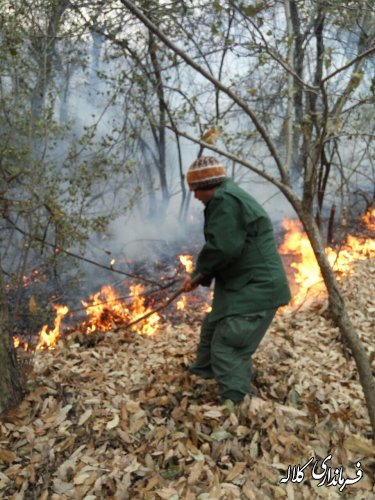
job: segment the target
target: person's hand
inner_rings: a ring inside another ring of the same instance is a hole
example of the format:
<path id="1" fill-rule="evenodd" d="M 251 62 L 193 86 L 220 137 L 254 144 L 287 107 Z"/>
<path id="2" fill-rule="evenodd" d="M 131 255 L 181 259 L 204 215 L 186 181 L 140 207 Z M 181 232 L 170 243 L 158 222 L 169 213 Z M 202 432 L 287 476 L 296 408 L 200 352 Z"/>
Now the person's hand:
<path id="1" fill-rule="evenodd" d="M 198 285 L 198 283 L 192 283 L 192 279 L 190 275 L 187 275 L 184 282 L 184 288 L 185 292 L 189 292 L 196 288 Z"/>

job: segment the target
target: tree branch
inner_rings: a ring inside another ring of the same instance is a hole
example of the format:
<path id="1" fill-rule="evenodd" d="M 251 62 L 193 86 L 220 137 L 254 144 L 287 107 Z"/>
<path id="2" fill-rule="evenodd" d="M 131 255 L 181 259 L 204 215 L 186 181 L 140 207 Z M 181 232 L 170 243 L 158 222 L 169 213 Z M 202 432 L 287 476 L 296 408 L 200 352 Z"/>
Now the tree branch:
<path id="1" fill-rule="evenodd" d="M 333 72 L 321 80 L 323 84 L 341 72 L 346 70 L 347 69 L 351 66 L 375 52 L 375 46 L 373 46 L 361 53 L 346 64 Z"/>
<path id="2" fill-rule="evenodd" d="M 32 240 L 43 243 L 43 244 L 52 248 L 57 252 L 63 253 L 69 256 L 91 264 L 106 270 L 138 280 L 149 284 L 156 285 L 160 288 L 161 287 L 160 283 L 152 280 L 147 279 L 135 274 L 127 273 L 123 271 L 115 269 L 111 266 L 107 266 L 82 256 L 78 255 L 40 238 L 34 235 L 28 233 L 17 226 L 8 218 L 7 220 L 9 221 L 13 228 L 15 230 Z"/>
<path id="3" fill-rule="evenodd" d="M 256 129 L 264 141 L 268 149 L 278 168 L 284 184 L 289 186 L 289 178 L 282 161 L 277 152 L 276 148 L 268 134 L 260 122 L 254 111 L 237 95 L 233 92 L 225 85 L 214 77 L 191 58 L 175 44 L 140 10 L 129 0 L 121 0 L 121 3 L 131 12 L 151 31 L 168 47 L 188 64 L 216 87 L 222 91 L 236 103 L 251 119 Z"/>
<path id="4" fill-rule="evenodd" d="M 171 127 L 167 125 L 167 129 L 168 128 L 178 135 L 184 137 L 189 140 L 201 146 L 242 165 L 263 178 L 279 188 L 289 201 L 295 203 L 299 204 L 300 200 L 290 187 L 283 182 L 279 180 L 273 176 L 261 170 L 248 161 L 241 158 L 236 155 L 222 149 L 216 146 L 195 138 L 187 133 Z"/>

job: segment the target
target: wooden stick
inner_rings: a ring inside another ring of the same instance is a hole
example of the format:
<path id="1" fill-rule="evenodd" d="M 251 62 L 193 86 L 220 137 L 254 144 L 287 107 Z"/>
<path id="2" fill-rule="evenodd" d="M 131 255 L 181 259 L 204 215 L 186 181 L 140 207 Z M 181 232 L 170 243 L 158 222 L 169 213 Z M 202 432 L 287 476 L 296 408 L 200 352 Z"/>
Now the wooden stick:
<path id="1" fill-rule="evenodd" d="M 125 324 L 117 325 L 114 331 L 117 331 L 122 328 L 126 328 L 127 329 L 137 323 L 142 321 L 146 319 L 150 316 L 164 309 L 169 305 L 181 294 L 185 292 L 184 287 L 179 288 L 173 295 L 162 304 L 158 307 L 139 317 L 129 323 Z M 198 285 L 203 277 L 200 273 L 193 278 L 191 282 L 192 286 Z"/>

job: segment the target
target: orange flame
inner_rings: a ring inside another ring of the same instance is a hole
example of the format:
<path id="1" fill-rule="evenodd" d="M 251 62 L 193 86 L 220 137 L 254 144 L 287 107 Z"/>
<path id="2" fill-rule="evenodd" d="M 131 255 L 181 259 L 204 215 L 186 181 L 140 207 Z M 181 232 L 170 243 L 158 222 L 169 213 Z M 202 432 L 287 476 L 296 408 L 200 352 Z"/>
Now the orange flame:
<path id="1" fill-rule="evenodd" d="M 184 266 L 187 273 L 191 273 L 193 270 L 193 259 L 191 255 L 185 254 L 187 255 L 180 255 L 179 258 L 180 261 L 183 266 Z"/>
<path id="2" fill-rule="evenodd" d="M 284 220 L 283 225 L 287 232 L 282 243 L 279 248 L 281 254 L 294 255 L 297 261 L 292 263 L 291 266 L 294 270 L 294 280 L 298 290 L 294 294 L 291 306 L 297 306 L 301 304 L 309 297 L 316 296 L 325 292 L 325 289 L 322 276 L 310 243 L 306 234 L 302 229 L 301 223 L 296 220 Z M 355 261 L 371 258 L 375 256 L 375 243 L 374 239 L 367 239 L 363 237 L 359 237 L 348 235 L 343 245 L 337 250 L 327 247 L 326 250 L 327 257 L 336 274 L 339 279 L 352 273 Z M 372 220 L 375 214 L 375 209 L 372 212 L 365 215 L 361 220 L 366 224 L 368 229 L 372 230 L 374 222 Z"/>
<path id="3" fill-rule="evenodd" d="M 131 285 L 130 292 L 133 300 L 131 306 L 128 307 L 118 296 L 114 290 L 109 286 L 103 286 L 99 292 L 89 297 L 90 302 L 81 301 L 85 307 L 88 318 L 83 325 L 85 333 L 90 333 L 96 330 L 108 331 L 118 324 L 125 324 L 135 320 L 153 309 L 144 307 L 145 299 L 141 294 L 145 291 L 143 285 Z M 151 335 L 157 331 L 160 316 L 156 313 L 150 316 L 143 322 L 138 325 L 134 325 L 134 329 L 143 334 Z"/>
<path id="4" fill-rule="evenodd" d="M 152 311 L 152 308 L 148 307 L 146 308 L 144 304 L 145 302 L 145 297 L 140 295 L 144 292 L 144 287 L 141 285 L 134 285 L 130 287 L 131 294 L 133 298 L 133 304 L 131 314 L 131 320 L 133 321 L 146 314 Z M 155 313 L 149 316 L 146 320 L 142 322 L 137 326 L 135 325 L 133 329 L 138 331 L 143 334 L 147 335 L 151 335 L 156 333 L 160 319 L 159 313 Z"/>
<path id="5" fill-rule="evenodd" d="M 145 289 L 142 285 L 134 285 L 130 287 L 131 296 L 133 300 L 131 306 L 127 306 L 110 286 L 103 286 L 99 292 L 90 296 L 87 302 L 81 301 L 86 310 L 87 319 L 76 327 L 77 329 L 88 334 L 98 330 L 105 332 L 111 330 L 117 325 L 125 325 L 152 311 L 150 307 L 144 306 L 145 298 L 141 295 Z M 67 313 L 69 309 L 65 306 L 56 306 L 57 315 L 54 321 L 54 327 L 51 331 L 46 324 L 39 333 L 40 341 L 35 349 L 53 349 L 57 344 L 58 340 L 61 336 L 61 323 L 62 319 Z M 142 334 L 151 335 L 157 331 L 160 317 L 157 313 L 155 313 L 131 328 Z"/>
<path id="6" fill-rule="evenodd" d="M 99 292 L 90 296 L 87 302 L 81 301 L 86 309 L 87 319 L 76 328 L 88 334 L 97 330 L 108 331 L 121 324 L 125 325 L 152 311 L 150 307 L 145 307 L 144 287 L 140 285 L 132 285 L 130 289 L 133 304 L 127 306 L 110 286 L 103 286 Z M 287 232 L 283 242 L 279 249 L 282 254 L 294 255 L 296 261 L 290 264 L 294 271 L 294 280 L 298 289 L 293 298 L 291 306 L 297 306 L 304 302 L 312 290 L 314 296 L 325 291 L 321 274 L 310 243 L 299 222 L 294 220 L 285 220 L 283 224 Z M 354 261 L 375 257 L 375 243 L 374 239 L 359 237 L 348 235 L 342 247 L 337 251 L 330 247 L 326 248 L 326 254 L 338 277 L 347 276 L 352 272 Z M 55 306 L 56 314 L 54 325 L 51 329 L 45 324 L 39 334 L 39 342 L 36 349 L 54 349 L 61 335 L 61 322 L 69 310 L 67 306 Z M 156 313 L 131 328 L 145 335 L 151 335 L 157 332 L 159 326 L 160 316 Z M 365 214 L 361 219 L 369 231 L 375 231 L 375 207 Z M 193 258 L 189 255 L 179 255 L 180 261 L 189 274 L 193 269 Z M 177 309 L 182 310 L 186 307 L 187 298 L 183 295 L 177 303 Z M 16 336 L 13 341 L 15 347 L 21 346 L 21 340 Z M 202 312 L 210 312 L 211 307 L 208 303 L 202 307 Z M 24 342 L 23 346 L 26 350 L 28 345 Z M 113 259 L 111 265 L 115 264 Z"/>
<path id="7" fill-rule="evenodd" d="M 202 309 L 202 312 L 206 313 L 210 313 L 212 310 L 212 306 L 209 304 L 207 303 L 203 305 L 201 311 Z"/>
<path id="8" fill-rule="evenodd" d="M 54 308 L 56 311 L 56 316 L 54 322 L 54 328 L 49 331 L 48 325 L 43 326 L 42 330 L 39 334 L 39 342 L 36 348 L 37 350 L 44 349 L 53 349 L 56 345 L 60 336 L 61 322 L 64 316 L 68 313 L 69 309 L 67 306 L 56 305 Z"/>
<path id="9" fill-rule="evenodd" d="M 21 348 L 25 351 L 28 351 L 29 345 L 27 341 L 23 341 L 20 337 L 16 336 L 13 336 L 13 345 L 15 349 Z"/>
<path id="10" fill-rule="evenodd" d="M 193 269 L 193 259 L 191 255 L 187 254 L 183 254 L 179 256 L 179 259 L 181 263 L 184 267 L 186 272 L 188 273 L 192 273 Z M 184 295 L 177 301 L 176 305 L 176 309 L 180 311 L 184 310 L 186 307 L 188 301 L 186 296 Z"/>
<path id="11" fill-rule="evenodd" d="M 118 322 L 123 321 L 124 317 L 127 319 L 126 312 L 121 302 L 114 291 L 110 286 L 103 286 L 99 292 L 90 296 L 88 302 L 81 301 L 86 310 L 86 314 L 88 318 L 83 324 L 85 333 L 91 333 L 96 330 L 102 330 L 107 331 L 115 326 Z"/>
<path id="12" fill-rule="evenodd" d="M 372 231 L 375 231 L 375 208 L 371 208 L 362 218 L 362 222 L 368 227 L 366 228 Z"/>
<path id="13" fill-rule="evenodd" d="M 208 312 L 209 314 L 212 310 L 212 305 L 208 303 L 207 303 L 202 306 L 201 311 L 207 314 Z M 213 292 L 211 289 L 210 294 L 210 299 L 212 303 L 214 293 Z"/>
<path id="14" fill-rule="evenodd" d="M 176 306 L 177 310 L 184 310 L 186 307 L 187 299 L 185 295 L 184 295 L 177 301 Z"/>

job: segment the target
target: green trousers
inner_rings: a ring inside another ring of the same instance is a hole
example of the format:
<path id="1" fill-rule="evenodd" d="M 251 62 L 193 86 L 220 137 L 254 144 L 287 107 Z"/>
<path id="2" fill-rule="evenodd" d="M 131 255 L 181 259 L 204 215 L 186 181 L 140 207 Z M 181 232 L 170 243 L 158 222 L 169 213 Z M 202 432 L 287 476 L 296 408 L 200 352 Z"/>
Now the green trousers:
<path id="1" fill-rule="evenodd" d="M 275 314 L 276 309 L 241 316 L 229 316 L 217 321 L 209 322 L 209 316 L 205 318 L 202 324 L 199 343 L 195 362 L 189 367 L 189 371 L 204 378 L 215 378 L 219 387 L 219 391 L 222 402 L 229 399 L 238 404 L 245 395 L 251 393 L 251 383 L 252 369 L 251 358 L 265 334 Z"/>

